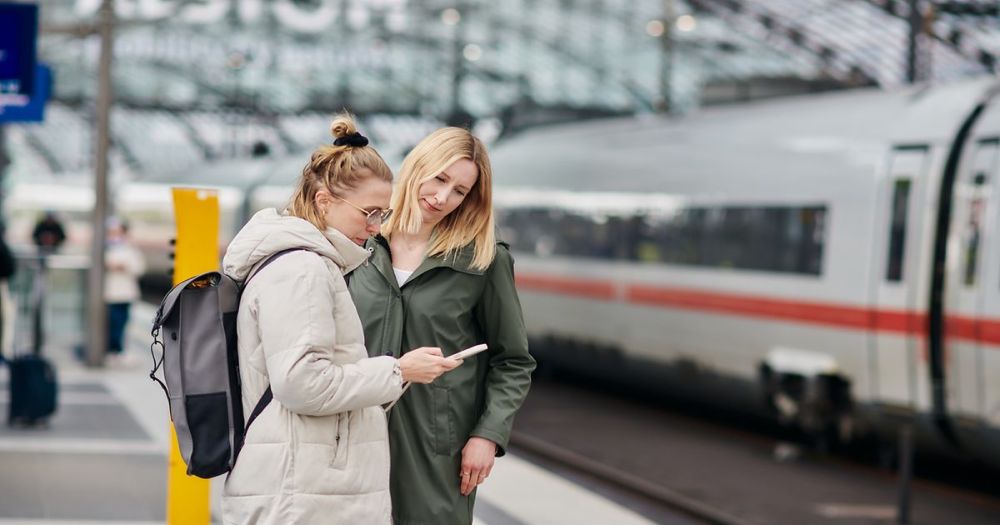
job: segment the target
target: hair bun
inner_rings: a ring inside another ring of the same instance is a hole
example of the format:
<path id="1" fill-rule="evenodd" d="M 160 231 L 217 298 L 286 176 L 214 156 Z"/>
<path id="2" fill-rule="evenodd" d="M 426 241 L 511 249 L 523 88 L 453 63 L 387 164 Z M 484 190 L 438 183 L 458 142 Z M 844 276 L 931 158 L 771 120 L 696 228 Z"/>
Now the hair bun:
<path id="1" fill-rule="evenodd" d="M 341 136 L 334 140 L 333 144 L 337 146 L 364 147 L 369 144 L 368 138 L 355 131 L 354 133 Z"/>
<path id="2" fill-rule="evenodd" d="M 355 133 L 358 131 L 354 116 L 347 112 L 344 112 L 336 114 L 330 125 L 330 132 L 333 138 L 336 139 L 351 134 Z"/>

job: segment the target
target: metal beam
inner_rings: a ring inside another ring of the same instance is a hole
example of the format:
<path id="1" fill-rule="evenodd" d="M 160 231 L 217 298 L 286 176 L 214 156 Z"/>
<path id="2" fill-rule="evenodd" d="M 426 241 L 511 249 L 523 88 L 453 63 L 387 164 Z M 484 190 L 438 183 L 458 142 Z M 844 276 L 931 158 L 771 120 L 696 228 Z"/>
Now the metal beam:
<path id="1" fill-rule="evenodd" d="M 913 84 L 920 80 L 919 75 L 919 36 L 922 30 L 923 21 L 923 17 L 921 9 L 920 0 L 909 0 L 909 6 L 910 12 L 908 18 L 909 31 L 908 33 L 906 63 L 906 77 L 907 83 Z"/>
<path id="2" fill-rule="evenodd" d="M 107 215 L 107 180 L 109 168 L 110 128 L 110 112 L 112 100 L 112 82 L 111 76 L 113 45 L 114 0 L 103 0 L 99 11 L 100 39 L 100 55 L 98 67 L 98 87 L 96 105 L 96 151 L 94 184 L 95 194 L 95 205 L 92 221 L 92 255 L 88 278 L 88 342 L 86 360 L 88 366 L 102 366 L 107 348 L 107 312 L 103 294 L 105 278 L 105 223 Z"/>

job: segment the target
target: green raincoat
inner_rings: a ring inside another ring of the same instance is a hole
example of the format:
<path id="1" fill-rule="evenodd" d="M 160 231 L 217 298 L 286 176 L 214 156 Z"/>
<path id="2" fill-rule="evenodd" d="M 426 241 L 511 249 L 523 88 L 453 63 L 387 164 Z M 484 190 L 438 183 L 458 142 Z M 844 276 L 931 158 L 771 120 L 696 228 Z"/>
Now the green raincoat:
<path id="1" fill-rule="evenodd" d="M 444 374 L 430 385 L 413 384 L 391 411 L 389 421 L 391 461 L 391 493 L 395 525 L 468 525 L 472 522 L 475 491 L 467 498 L 460 494 L 461 451 L 471 436 L 483 437 L 498 444 L 497 457 L 505 454 L 515 414 L 527 394 L 535 362 L 529 353 L 521 308 L 514 284 L 513 259 L 505 245 L 499 242 L 493 264 L 483 272 L 469 267 L 474 253 L 472 244 L 446 260 L 442 257 L 427 257 L 400 288 L 392 269 L 389 244 L 381 235 L 367 241 L 372 258 L 353 272 L 349 288 L 364 326 L 366 346 L 370 355 L 395 355 L 423 346 L 438 346 L 447 356 L 479 343 L 488 343 L 489 350 L 469 359 L 458 368 Z"/>

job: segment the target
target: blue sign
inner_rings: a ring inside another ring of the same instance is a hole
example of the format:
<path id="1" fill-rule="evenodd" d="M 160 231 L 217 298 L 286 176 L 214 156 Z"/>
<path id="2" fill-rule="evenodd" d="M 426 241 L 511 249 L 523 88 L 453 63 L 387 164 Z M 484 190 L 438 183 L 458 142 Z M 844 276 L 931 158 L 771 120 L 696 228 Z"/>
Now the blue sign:
<path id="1" fill-rule="evenodd" d="M 36 41 L 38 30 L 38 4 L 0 3 L 0 94 L 15 94 L 30 95 L 34 89 L 36 58 Z"/>
<path id="2" fill-rule="evenodd" d="M 0 94 L 0 123 L 9 122 L 40 122 L 44 120 L 44 108 L 52 89 L 52 74 L 49 67 L 38 63 L 33 80 L 36 92 L 32 95 Z"/>

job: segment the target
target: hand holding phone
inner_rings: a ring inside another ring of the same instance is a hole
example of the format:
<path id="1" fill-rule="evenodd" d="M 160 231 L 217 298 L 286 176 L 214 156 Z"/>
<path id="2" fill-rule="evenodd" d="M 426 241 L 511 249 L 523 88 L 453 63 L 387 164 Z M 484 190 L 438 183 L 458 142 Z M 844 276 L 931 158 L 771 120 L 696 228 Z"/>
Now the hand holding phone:
<path id="1" fill-rule="evenodd" d="M 488 344 L 479 344 L 461 351 L 455 354 L 448 356 L 448 359 L 463 360 L 473 356 L 488 349 Z"/>

